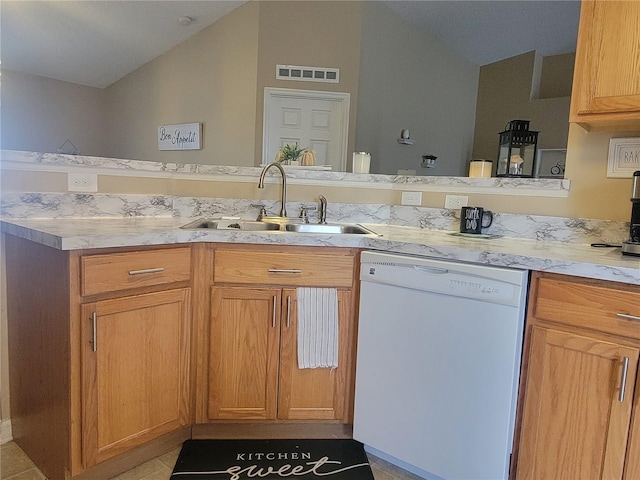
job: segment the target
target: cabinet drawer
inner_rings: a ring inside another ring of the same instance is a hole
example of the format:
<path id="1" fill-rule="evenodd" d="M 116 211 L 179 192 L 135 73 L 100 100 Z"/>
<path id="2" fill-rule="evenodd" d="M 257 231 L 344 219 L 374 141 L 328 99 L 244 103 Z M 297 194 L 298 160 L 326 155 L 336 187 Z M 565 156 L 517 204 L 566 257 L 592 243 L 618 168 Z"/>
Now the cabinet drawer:
<path id="1" fill-rule="evenodd" d="M 341 256 L 312 253 L 281 253 L 259 252 L 244 250 L 218 250 L 215 255 L 214 270 L 214 281 L 218 283 L 265 284 L 300 286 L 335 287 L 351 287 L 353 282 L 354 268 L 354 257 L 350 255 Z"/>
<path id="2" fill-rule="evenodd" d="M 134 288 L 151 286 L 190 280 L 190 248 L 186 247 L 176 248 L 147 251 L 82 256 L 81 261 L 81 274 L 82 296 L 90 295 Z"/>
<path id="3" fill-rule="evenodd" d="M 537 280 L 537 292 L 533 307 L 533 315 L 537 319 L 564 323 L 570 325 L 597 330 L 603 332 L 635 338 L 640 338 L 640 289 L 632 286 L 624 286 L 619 289 L 606 286 L 594 285 L 552 277 L 542 277 Z"/>

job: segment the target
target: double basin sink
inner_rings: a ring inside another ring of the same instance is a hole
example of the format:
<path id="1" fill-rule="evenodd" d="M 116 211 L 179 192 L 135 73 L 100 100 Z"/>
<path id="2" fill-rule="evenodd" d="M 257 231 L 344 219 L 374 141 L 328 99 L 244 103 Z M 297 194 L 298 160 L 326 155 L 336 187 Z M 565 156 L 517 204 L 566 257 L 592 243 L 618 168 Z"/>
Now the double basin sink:
<path id="1" fill-rule="evenodd" d="M 364 235 L 370 234 L 379 235 L 359 224 L 316 224 L 302 223 L 293 219 L 285 219 L 277 217 L 268 217 L 260 221 L 213 219 L 202 218 L 179 227 L 183 229 L 191 229 L 198 230 L 202 229 L 225 230 L 252 231 L 275 231 L 299 233 L 339 234 Z"/>

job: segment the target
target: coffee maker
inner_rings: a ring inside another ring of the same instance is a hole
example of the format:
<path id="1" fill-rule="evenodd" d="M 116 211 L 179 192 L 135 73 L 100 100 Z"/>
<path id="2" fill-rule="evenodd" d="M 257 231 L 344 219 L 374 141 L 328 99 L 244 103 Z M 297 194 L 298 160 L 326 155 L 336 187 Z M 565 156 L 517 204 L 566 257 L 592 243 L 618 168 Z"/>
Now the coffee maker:
<path id="1" fill-rule="evenodd" d="M 640 256 L 640 171 L 635 171 L 633 175 L 632 193 L 631 194 L 632 210 L 630 224 L 630 231 L 629 238 L 622 246 L 622 253 L 629 255 L 636 255 Z"/>

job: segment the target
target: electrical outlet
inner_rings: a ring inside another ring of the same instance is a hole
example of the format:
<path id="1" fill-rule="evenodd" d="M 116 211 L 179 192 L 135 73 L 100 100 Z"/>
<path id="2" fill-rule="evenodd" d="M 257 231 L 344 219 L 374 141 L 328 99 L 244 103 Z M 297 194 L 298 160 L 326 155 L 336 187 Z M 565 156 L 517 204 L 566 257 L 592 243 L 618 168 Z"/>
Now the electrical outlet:
<path id="1" fill-rule="evenodd" d="M 422 199 L 422 192 L 402 192 L 402 196 L 401 203 L 403 205 L 412 205 L 417 206 L 421 205 Z"/>
<path id="2" fill-rule="evenodd" d="M 98 191 L 98 174 L 76 173 L 68 173 L 68 192 L 85 192 L 89 193 Z"/>
<path id="3" fill-rule="evenodd" d="M 445 200 L 445 208 L 452 209 L 458 209 L 468 205 L 468 196 L 456 195 L 446 195 Z"/>

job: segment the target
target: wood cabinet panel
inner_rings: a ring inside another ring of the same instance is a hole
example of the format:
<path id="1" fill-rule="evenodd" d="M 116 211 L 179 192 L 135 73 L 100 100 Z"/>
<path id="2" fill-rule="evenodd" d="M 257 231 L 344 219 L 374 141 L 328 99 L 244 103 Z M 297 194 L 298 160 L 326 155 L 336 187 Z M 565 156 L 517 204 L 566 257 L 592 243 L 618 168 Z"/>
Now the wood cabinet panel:
<path id="1" fill-rule="evenodd" d="M 640 28 L 640 2 L 634 1 L 583 0 L 580 21 L 572 97 L 570 121 L 580 123 L 590 129 L 636 129 L 640 127 Z"/>
<path id="2" fill-rule="evenodd" d="M 82 306 L 82 385 L 84 394 L 82 410 L 83 462 L 86 468 L 190 423 L 189 344 L 190 340 L 189 289 L 178 289 L 96 302 Z"/>
<path id="3" fill-rule="evenodd" d="M 640 324 L 636 321 L 628 319 L 617 314 L 633 316 L 640 318 L 640 291 L 636 289 L 612 288 L 603 285 L 595 285 L 584 282 L 573 281 L 557 276 L 539 278 L 537 285 L 537 293 L 533 301 L 532 315 L 537 319 L 557 322 L 582 328 L 587 328 L 627 337 L 640 339 Z"/>
<path id="4" fill-rule="evenodd" d="M 635 379 L 636 389 L 632 412 L 632 417 L 628 443 L 624 474 L 623 478 L 629 480 L 640 478 L 640 388 L 638 388 L 638 384 L 640 381 L 640 373 L 639 371 Z"/>
<path id="5" fill-rule="evenodd" d="M 278 408 L 278 418 L 305 420 L 313 419 L 332 420 L 340 420 L 344 417 L 347 382 L 349 350 L 349 320 L 351 313 L 351 292 L 346 290 L 338 290 L 338 367 L 334 369 L 328 368 L 304 369 L 298 368 L 297 352 L 298 342 L 297 302 L 295 290 L 287 289 L 283 291 L 283 318 L 288 319 L 282 324 Z"/>
<path id="6" fill-rule="evenodd" d="M 517 469 L 517 479 L 581 478 L 588 479 L 611 479 L 622 478 L 636 372 L 639 350 L 596 338 L 536 326 L 532 328 L 526 389 L 524 398 L 520 448 Z M 625 357 L 629 359 L 625 393 L 622 402 L 620 396 L 623 361 Z"/>
<path id="7" fill-rule="evenodd" d="M 353 276 L 355 261 L 354 255 L 343 255 L 312 253 L 274 253 L 263 251 L 241 250 L 227 250 L 221 249 L 216 251 L 215 258 L 214 281 L 220 283 L 257 284 L 328 287 L 351 287 L 353 283 Z"/>
<path id="8" fill-rule="evenodd" d="M 191 249 L 187 247 L 173 248 L 135 252 L 86 255 L 81 258 L 81 280 L 82 295 L 86 296 L 135 288 L 161 285 L 176 282 L 189 282 L 191 271 Z"/>
<path id="9" fill-rule="evenodd" d="M 263 420 L 276 418 L 277 377 L 280 319 L 280 289 L 236 287 L 213 287 L 211 298 L 211 320 L 209 357 L 208 419 L 243 419 Z"/>
<path id="10" fill-rule="evenodd" d="M 73 454 L 69 440 L 73 430 L 69 421 L 72 414 L 72 393 L 69 387 L 74 381 L 68 363 L 74 337 L 70 333 L 69 313 L 71 304 L 68 293 L 73 276 L 70 272 L 68 253 L 6 234 L 4 238 L 4 247 L 6 254 L 6 297 L 0 300 L 7 310 L 7 342 L 9 365 L 11 425 L 14 440 L 29 456 L 47 478 L 63 479 L 68 466 L 68 460 Z M 7 405 L 3 405 L 3 414 L 7 413 Z"/>
<path id="11" fill-rule="evenodd" d="M 235 287 L 212 287 L 212 310 L 209 355 L 209 381 L 207 419 L 212 420 L 229 419 L 246 420 L 342 420 L 345 415 L 349 367 L 351 292 L 347 290 L 338 290 L 339 341 L 338 368 L 299 369 L 297 358 L 297 305 L 295 289 Z"/>

